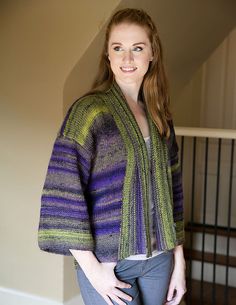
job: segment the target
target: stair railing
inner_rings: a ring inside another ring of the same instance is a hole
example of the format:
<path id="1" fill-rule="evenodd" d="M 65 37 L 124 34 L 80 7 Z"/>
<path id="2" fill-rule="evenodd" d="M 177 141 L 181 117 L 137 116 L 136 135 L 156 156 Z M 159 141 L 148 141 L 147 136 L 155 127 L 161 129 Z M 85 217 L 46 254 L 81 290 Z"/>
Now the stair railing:
<path id="1" fill-rule="evenodd" d="M 187 304 L 192 304 L 231 305 L 231 300 L 236 292 L 235 283 L 229 283 L 229 267 L 236 268 L 236 260 L 235 255 L 231 255 L 231 245 L 235 246 L 236 228 L 236 181 L 235 150 L 236 130 L 228 130 L 203 128 L 183 127 L 176 127 L 175 129 L 179 148 L 180 162 L 182 171 L 184 191 L 186 238 L 185 254 L 187 262 L 187 273 L 188 291 L 186 297 Z M 225 272 L 224 281 L 222 275 L 219 284 L 217 278 L 217 265 L 225 266 Z M 223 247 L 218 241 L 219 238 L 223 238 L 226 245 Z M 200 268 L 193 268 L 196 262 L 200 262 Z M 209 262 L 211 265 L 211 272 L 209 272 Z M 209 245 L 211 248 L 209 252 Z"/>

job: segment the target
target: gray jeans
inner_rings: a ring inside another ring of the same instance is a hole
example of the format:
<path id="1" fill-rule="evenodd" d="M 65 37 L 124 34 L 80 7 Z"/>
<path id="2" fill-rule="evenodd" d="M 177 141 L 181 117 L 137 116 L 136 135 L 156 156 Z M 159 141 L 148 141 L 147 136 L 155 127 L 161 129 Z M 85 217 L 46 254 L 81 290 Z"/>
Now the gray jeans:
<path id="1" fill-rule="evenodd" d="M 155 257 L 145 260 L 122 260 L 117 263 L 114 270 L 118 279 L 132 285 L 132 287 L 128 289 L 121 289 L 133 298 L 131 302 L 125 301 L 127 304 L 138 305 L 163 305 L 166 300 L 166 296 L 169 284 L 173 263 L 173 251 L 167 251 Z M 108 305 L 97 291 L 93 287 L 85 275 L 81 268 L 77 268 L 77 276 L 81 292 L 85 305 Z"/>

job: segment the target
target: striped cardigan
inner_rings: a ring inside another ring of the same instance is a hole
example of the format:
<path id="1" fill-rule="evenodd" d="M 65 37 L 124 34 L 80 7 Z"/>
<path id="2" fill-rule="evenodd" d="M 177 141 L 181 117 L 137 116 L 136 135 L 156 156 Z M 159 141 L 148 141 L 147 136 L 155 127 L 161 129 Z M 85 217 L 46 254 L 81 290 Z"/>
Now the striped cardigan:
<path id="1" fill-rule="evenodd" d="M 115 82 L 107 92 L 90 95 L 76 101 L 70 108 L 56 137 L 49 164 L 41 198 L 41 207 L 38 238 L 39 246 L 42 250 L 63 255 L 71 255 L 69 249 L 92 250 L 100 262 L 110 262 L 125 258 L 130 255 L 146 253 L 147 257 L 151 256 L 151 235 L 149 223 L 149 175 L 150 175 L 156 221 L 156 234 L 158 250 L 169 250 L 184 242 L 183 215 L 183 195 L 180 168 L 178 160 L 178 148 L 175 137 L 173 126 L 170 122 L 171 135 L 168 140 L 160 137 L 159 133 L 148 112 L 146 111 L 151 140 L 151 173 L 149 169 L 148 154 L 144 139 L 136 120 L 125 99 L 118 85 Z"/>

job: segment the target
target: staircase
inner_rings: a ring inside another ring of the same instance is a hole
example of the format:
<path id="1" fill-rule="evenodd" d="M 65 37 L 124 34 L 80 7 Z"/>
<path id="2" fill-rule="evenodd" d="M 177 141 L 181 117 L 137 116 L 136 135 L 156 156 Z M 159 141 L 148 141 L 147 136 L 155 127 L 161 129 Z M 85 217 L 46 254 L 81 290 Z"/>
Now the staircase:
<path id="1" fill-rule="evenodd" d="M 199 128 L 176 128 L 176 132 L 180 151 L 180 160 L 182 171 L 184 189 L 186 226 L 185 227 L 186 236 L 185 249 L 185 256 L 187 264 L 187 291 L 184 302 L 188 305 L 236 305 L 236 242 L 236 211 L 235 207 L 236 199 L 236 194 L 235 190 L 236 182 L 236 169 L 234 164 L 236 131 L 228 130 L 219 130 Z"/>
<path id="2" fill-rule="evenodd" d="M 193 261 L 201 262 L 201 266 L 206 263 L 214 264 L 212 266 L 219 265 L 224 266 L 228 269 L 230 267 L 236 268 L 236 257 L 234 256 L 225 255 L 191 249 L 190 247 L 185 247 L 184 251 L 187 264 L 187 281 L 188 293 L 185 299 L 187 304 L 196 305 L 202 304 L 207 305 L 227 305 L 235 305 L 236 297 L 236 288 L 220 284 L 213 283 L 204 281 L 203 276 L 201 280 L 195 280 L 191 278 L 191 265 Z M 236 228 L 229 228 L 221 226 L 216 226 L 210 225 L 199 223 L 189 223 L 185 227 L 186 236 L 187 235 L 189 240 L 194 237 L 194 234 L 199 233 L 203 236 L 206 234 L 209 234 L 213 236 L 222 236 L 226 238 L 236 238 Z"/>

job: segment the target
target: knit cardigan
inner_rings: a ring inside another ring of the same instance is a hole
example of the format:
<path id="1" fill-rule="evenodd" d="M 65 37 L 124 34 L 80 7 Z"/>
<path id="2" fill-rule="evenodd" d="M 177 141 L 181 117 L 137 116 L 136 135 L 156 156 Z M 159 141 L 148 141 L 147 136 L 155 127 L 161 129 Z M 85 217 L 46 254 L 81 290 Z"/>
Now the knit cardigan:
<path id="1" fill-rule="evenodd" d="M 99 261 L 104 262 L 114 262 L 135 254 L 144 254 L 151 257 L 151 243 L 149 197 L 149 181 L 151 181 L 152 198 L 155 209 L 157 246 L 159 251 L 172 249 L 184 241 L 183 217 L 183 196 L 180 167 L 178 159 L 178 148 L 172 123 L 170 122 L 171 135 L 169 139 L 160 136 L 157 128 L 147 110 L 146 113 L 149 126 L 151 142 L 151 165 L 149 165 L 148 154 L 143 136 L 135 118 L 123 94 L 115 82 L 107 92 L 89 95 L 76 101 L 70 108 L 56 137 L 51 156 L 41 197 L 41 207 L 38 237 L 39 247 L 45 251 L 65 255 L 71 255 L 69 249 L 93 251 Z"/>

